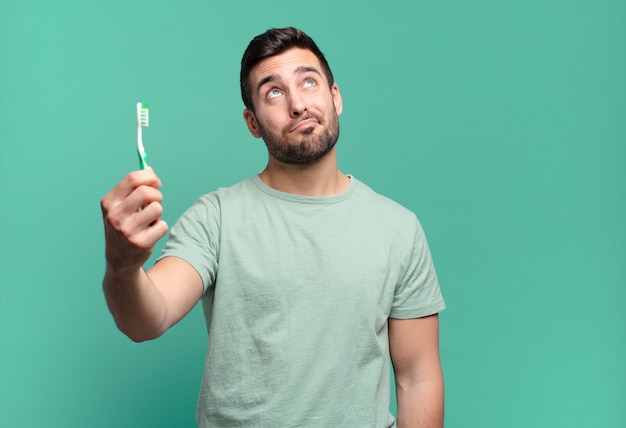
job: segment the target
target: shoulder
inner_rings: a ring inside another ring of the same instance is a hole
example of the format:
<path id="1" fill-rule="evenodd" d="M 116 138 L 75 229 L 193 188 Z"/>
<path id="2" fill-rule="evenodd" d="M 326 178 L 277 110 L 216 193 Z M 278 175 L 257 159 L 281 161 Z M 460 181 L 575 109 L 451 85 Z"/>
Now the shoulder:
<path id="1" fill-rule="evenodd" d="M 419 226 L 419 221 L 415 213 L 398 202 L 374 190 L 369 186 L 353 177 L 355 188 L 354 196 L 356 201 L 366 207 L 371 214 L 394 222 L 402 227 L 414 227 L 417 223 Z"/>
<path id="2" fill-rule="evenodd" d="M 194 203 L 190 209 L 201 208 L 219 210 L 223 203 L 248 197 L 256 192 L 256 186 L 254 183 L 254 178 L 250 177 L 227 187 L 220 187 L 210 192 L 201 195 Z"/>

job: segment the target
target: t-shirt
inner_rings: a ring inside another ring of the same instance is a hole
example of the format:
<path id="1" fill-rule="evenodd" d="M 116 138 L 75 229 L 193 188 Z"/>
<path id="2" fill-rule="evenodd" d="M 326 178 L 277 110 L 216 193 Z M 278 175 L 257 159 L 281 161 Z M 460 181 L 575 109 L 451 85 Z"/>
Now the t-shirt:
<path id="1" fill-rule="evenodd" d="M 173 227 L 161 257 L 176 256 L 190 263 L 202 277 L 205 289 L 202 300 L 209 342 L 196 419 L 200 427 L 391 427 L 396 423 L 389 410 L 390 392 L 389 346 L 387 326 L 389 317 L 405 319 L 426 316 L 439 312 L 445 307 L 423 229 L 412 212 L 374 191 L 352 176 L 348 190 L 336 196 L 312 197 L 283 193 L 267 186 L 257 175 L 237 184 L 202 196 L 181 217 Z"/>

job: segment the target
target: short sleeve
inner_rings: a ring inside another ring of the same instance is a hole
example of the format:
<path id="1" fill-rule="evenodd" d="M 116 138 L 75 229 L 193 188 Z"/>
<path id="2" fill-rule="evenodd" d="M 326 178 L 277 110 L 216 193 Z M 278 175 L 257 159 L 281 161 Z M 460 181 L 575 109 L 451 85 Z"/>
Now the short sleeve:
<path id="1" fill-rule="evenodd" d="M 169 237 L 159 259 L 172 256 L 182 259 L 193 266 L 202 278 L 205 292 L 214 282 L 217 274 L 219 252 L 220 218 L 219 199 L 213 194 L 207 194 L 198 199 L 177 221 L 171 229 Z"/>
<path id="2" fill-rule="evenodd" d="M 437 313 L 445 309 L 445 305 L 427 241 L 422 226 L 416 217 L 412 244 L 404 264 L 405 268 L 396 287 L 391 310 L 389 316 L 393 318 L 406 319 L 423 317 Z"/>

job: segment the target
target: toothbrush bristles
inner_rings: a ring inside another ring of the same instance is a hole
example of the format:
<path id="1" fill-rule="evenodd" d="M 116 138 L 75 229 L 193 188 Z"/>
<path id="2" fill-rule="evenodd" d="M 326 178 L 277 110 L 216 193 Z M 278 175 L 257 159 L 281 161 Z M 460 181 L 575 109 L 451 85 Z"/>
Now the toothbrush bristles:
<path id="1" fill-rule="evenodd" d="M 144 127 L 148 127 L 149 125 L 149 108 L 147 104 L 142 104 L 141 107 L 139 120 L 140 118 L 140 126 Z"/>

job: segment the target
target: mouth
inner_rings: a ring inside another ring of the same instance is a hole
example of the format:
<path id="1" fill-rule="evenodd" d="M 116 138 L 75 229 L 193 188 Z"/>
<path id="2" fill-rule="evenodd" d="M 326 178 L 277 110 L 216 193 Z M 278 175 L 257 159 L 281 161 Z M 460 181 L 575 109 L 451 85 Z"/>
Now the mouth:
<path id="1" fill-rule="evenodd" d="M 319 122 L 316 118 L 312 117 L 308 117 L 298 121 L 297 123 L 290 128 L 289 133 L 294 133 L 303 132 L 309 130 L 315 126 L 319 124 Z"/>

